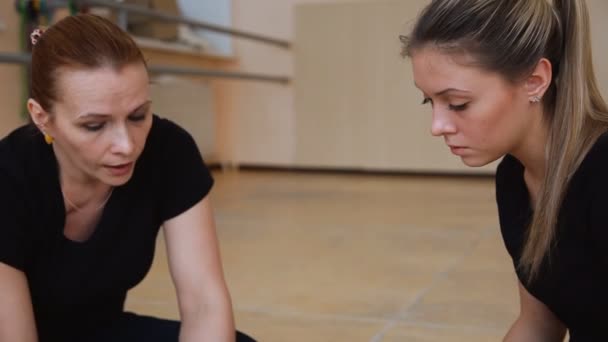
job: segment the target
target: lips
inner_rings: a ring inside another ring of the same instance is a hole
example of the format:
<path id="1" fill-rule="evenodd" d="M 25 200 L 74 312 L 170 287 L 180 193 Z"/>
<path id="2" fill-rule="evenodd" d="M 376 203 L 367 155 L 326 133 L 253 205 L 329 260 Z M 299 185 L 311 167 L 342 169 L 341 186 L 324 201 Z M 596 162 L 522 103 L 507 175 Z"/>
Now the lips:
<path id="1" fill-rule="evenodd" d="M 120 164 L 107 165 L 103 166 L 109 171 L 111 175 L 116 176 L 122 176 L 129 173 L 131 170 L 133 165 L 133 161 L 128 163 Z"/>
<path id="2" fill-rule="evenodd" d="M 462 155 L 467 149 L 466 147 L 462 146 L 448 145 L 452 153 L 456 155 Z"/>

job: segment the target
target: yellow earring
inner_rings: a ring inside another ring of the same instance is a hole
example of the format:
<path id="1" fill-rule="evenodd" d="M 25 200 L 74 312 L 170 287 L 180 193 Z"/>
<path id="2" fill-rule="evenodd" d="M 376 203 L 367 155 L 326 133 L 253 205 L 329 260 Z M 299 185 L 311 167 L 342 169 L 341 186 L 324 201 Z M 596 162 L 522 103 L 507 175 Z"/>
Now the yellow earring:
<path id="1" fill-rule="evenodd" d="M 45 133 L 44 134 L 44 139 L 46 143 L 50 145 L 51 144 L 53 143 L 54 139 L 49 135 Z"/>

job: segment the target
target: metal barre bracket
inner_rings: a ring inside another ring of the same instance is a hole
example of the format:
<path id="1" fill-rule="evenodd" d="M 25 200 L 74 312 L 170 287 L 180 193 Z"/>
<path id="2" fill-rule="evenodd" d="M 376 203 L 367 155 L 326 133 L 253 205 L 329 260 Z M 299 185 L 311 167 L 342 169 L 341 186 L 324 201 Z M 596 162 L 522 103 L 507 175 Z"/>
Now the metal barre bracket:
<path id="1" fill-rule="evenodd" d="M 199 28 L 222 34 L 226 34 L 238 37 L 272 45 L 287 49 L 291 47 L 290 43 L 286 41 L 247 32 L 211 24 L 208 23 L 158 11 L 142 6 L 130 4 L 126 4 L 105 0 L 75 0 L 77 5 L 85 5 L 111 8 L 119 11 L 119 17 L 124 22 L 125 12 L 128 12 L 146 16 L 163 21 L 186 24 L 192 27 Z M 125 25 L 125 22 L 119 24 Z"/>

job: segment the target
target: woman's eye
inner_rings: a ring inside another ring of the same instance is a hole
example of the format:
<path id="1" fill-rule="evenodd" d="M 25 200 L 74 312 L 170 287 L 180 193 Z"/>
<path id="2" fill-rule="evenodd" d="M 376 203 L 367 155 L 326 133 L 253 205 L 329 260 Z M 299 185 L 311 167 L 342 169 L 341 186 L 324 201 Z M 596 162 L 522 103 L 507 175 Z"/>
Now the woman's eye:
<path id="1" fill-rule="evenodd" d="M 130 120 L 135 122 L 142 121 L 146 118 L 146 114 L 137 114 L 129 117 Z"/>
<path id="2" fill-rule="evenodd" d="M 467 107 L 468 103 L 463 103 L 465 104 L 457 105 L 449 105 L 449 109 L 453 111 L 464 111 Z"/>
<path id="3" fill-rule="evenodd" d="M 422 104 L 424 105 L 430 103 L 432 104 L 432 99 L 427 97 L 423 99 Z"/>
<path id="4" fill-rule="evenodd" d="M 87 124 L 83 124 L 83 126 L 86 130 L 91 131 L 97 131 L 101 130 L 104 126 L 104 123 L 89 123 Z"/>

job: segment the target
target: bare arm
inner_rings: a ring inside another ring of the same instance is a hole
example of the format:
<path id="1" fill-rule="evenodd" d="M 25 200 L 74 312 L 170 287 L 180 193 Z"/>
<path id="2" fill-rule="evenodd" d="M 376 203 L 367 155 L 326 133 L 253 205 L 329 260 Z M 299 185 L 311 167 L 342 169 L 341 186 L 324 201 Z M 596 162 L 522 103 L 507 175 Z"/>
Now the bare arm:
<path id="1" fill-rule="evenodd" d="M 561 342 L 564 340 L 566 329 L 565 325 L 541 302 L 529 293 L 521 283 L 519 283 L 520 305 L 520 315 L 504 338 L 504 342 Z"/>
<path id="2" fill-rule="evenodd" d="M 27 280 L 24 273 L 4 263 L 0 262 L 0 341 L 29 342 L 33 342 L 37 341 L 37 333 Z"/>
<path id="3" fill-rule="evenodd" d="M 224 279 L 212 211 L 209 199 L 205 198 L 189 210 L 174 218 L 164 223 L 164 231 L 171 274 L 176 288 L 182 322 L 180 337 L 180 342 L 197 341 L 209 341 L 218 342 L 235 340 L 235 330 L 230 296 Z"/>

